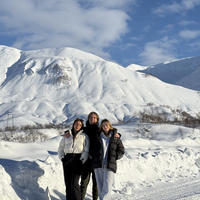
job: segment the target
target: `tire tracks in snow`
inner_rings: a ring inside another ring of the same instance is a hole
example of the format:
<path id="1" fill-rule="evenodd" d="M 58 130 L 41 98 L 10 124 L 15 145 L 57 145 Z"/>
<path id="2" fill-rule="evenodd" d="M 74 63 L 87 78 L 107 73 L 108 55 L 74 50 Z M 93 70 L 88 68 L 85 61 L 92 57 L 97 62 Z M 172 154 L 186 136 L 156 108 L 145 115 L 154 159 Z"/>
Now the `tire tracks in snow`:
<path id="1" fill-rule="evenodd" d="M 130 195 L 126 194 L 119 194 L 113 198 L 111 199 L 120 200 L 199 200 L 200 198 L 200 180 L 193 180 L 191 181 L 184 181 L 184 183 L 179 183 L 175 185 L 174 184 L 176 183 L 173 183 L 173 186 L 167 186 L 167 187 L 155 190 L 148 191 L 142 192 L 135 192 L 135 193 Z"/>

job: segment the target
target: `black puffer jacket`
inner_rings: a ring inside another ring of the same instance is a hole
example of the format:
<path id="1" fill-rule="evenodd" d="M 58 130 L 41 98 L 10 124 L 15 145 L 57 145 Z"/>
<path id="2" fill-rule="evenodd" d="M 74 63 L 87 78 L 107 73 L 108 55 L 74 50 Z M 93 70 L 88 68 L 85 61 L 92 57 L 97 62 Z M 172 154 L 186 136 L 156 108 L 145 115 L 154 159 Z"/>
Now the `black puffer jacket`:
<path id="1" fill-rule="evenodd" d="M 124 147 L 120 138 L 118 138 L 114 137 L 114 134 L 117 133 L 117 129 L 114 129 L 113 133 L 110 140 L 108 148 L 108 153 L 107 168 L 116 173 L 117 169 L 117 165 L 116 160 L 117 160 L 123 157 L 124 153 Z M 92 154 L 93 157 L 92 168 L 93 169 L 102 167 L 103 153 L 103 148 L 101 140 L 100 134 L 99 132 L 91 143 L 93 143 L 93 147 L 94 147 Z"/>

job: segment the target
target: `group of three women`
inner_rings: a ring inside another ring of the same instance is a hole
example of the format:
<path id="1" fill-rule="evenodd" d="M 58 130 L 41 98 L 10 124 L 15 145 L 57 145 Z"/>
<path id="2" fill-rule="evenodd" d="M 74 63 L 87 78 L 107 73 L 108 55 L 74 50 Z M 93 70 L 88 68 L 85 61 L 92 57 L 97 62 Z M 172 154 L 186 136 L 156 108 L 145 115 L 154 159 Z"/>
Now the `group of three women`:
<path id="1" fill-rule="evenodd" d="M 117 166 L 116 160 L 120 159 L 124 154 L 124 147 L 121 140 L 120 141 L 120 136 L 115 128 L 113 128 L 109 120 L 105 119 L 101 121 L 100 128 L 99 125 L 99 118 L 98 113 L 92 112 L 88 116 L 88 120 L 85 127 L 82 119 L 78 118 L 74 121 L 73 125 L 71 130 L 67 130 L 61 141 L 58 150 L 58 154 L 63 163 L 64 177 L 66 188 L 66 200 L 83 200 L 85 196 L 87 187 L 91 176 L 92 176 L 93 187 L 92 190 L 93 196 L 93 200 L 97 200 L 98 196 L 100 200 L 109 200 L 110 198 L 113 180 L 113 176 L 116 172 Z M 81 186 L 78 184 L 81 177 Z"/>

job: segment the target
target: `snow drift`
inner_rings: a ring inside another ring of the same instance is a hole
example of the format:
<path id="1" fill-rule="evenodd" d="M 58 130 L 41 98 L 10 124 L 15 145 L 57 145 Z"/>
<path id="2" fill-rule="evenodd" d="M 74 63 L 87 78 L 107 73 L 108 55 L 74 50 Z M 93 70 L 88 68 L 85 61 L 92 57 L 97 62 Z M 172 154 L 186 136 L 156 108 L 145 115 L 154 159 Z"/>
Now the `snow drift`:
<path id="1" fill-rule="evenodd" d="M 135 129 L 141 124 L 131 123 L 115 126 L 122 135 L 122 139 L 126 152 L 124 157 L 118 161 L 117 172 L 114 177 L 112 196 L 112 200 L 165 200 L 179 199 L 184 200 L 188 196 L 187 200 L 198 199 L 200 196 L 200 182 L 199 178 L 200 162 L 200 151 L 199 144 L 200 140 L 199 129 L 194 129 L 182 127 L 182 134 L 177 130 L 181 127 L 174 125 L 152 125 L 153 133 L 153 138 L 150 140 L 144 137 L 137 135 Z M 65 189 L 63 173 L 61 161 L 58 158 L 57 151 L 61 136 L 55 136 L 50 139 L 40 143 L 28 143 L 24 144 L 4 141 L 0 141 L 0 182 L 1 186 L 0 193 L 0 199 L 5 200 L 9 199 L 46 200 L 65 200 Z M 87 191 L 86 200 L 92 199 L 92 184 L 90 183 Z M 45 134 L 52 134 L 51 129 Z"/>

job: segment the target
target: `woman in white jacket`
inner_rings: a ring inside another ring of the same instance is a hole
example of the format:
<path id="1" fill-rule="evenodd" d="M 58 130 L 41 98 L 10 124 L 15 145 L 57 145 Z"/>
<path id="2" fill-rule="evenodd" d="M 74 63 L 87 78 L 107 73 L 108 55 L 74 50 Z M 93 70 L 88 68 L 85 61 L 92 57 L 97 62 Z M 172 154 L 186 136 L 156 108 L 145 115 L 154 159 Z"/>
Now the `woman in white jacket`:
<path id="1" fill-rule="evenodd" d="M 63 137 L 59 145 L 58 151 L 58 155 L 63 164 L 64 176 L 65 183 L 66 187 L 66 199 L 69 200 L 81 200 L 81 193 L 79 183 L 79 181 L 83 166 L 88 157 L 89 147 L 90 144 L 88 136 L 82 131 L 84 124 L 82 119 L 78 118 L 74 121 L 74 122 L 71 130 L 67 131 L 70 133 L 70 137 L 67 138 L 63 136 Z"/>

